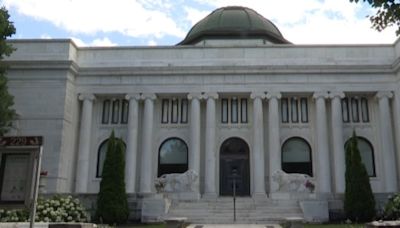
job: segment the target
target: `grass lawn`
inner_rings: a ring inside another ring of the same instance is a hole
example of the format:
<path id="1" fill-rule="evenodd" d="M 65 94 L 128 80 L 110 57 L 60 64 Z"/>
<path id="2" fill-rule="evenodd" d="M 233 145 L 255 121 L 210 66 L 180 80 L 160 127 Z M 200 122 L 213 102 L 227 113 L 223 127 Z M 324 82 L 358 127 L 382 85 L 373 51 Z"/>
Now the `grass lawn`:
<path id="1" fill-rule="evenodd" d="M 307 224 L 303 226 L 306 228 L 362 228 L 365 227 L 361 224 L 320 224 Z M 118 228 L 164 228 L 167 226 L 164 224 L 149 225 L 141 224 L 136 224 L 138 225 L 121 226 Z"/>
<path id="2" fill-rule="evenodd" d="M 306 228 L 315 228 L 319 227 L 324 228 L 362 228 L 365 226 L 362 224 L 307 224 L 303 226 Z"/>

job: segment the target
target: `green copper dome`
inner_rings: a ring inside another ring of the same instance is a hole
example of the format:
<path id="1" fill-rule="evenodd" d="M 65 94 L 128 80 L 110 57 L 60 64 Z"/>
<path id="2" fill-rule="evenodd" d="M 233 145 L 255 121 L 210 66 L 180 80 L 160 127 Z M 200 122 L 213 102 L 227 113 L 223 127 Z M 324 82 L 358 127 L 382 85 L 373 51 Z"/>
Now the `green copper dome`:
<path id="1" fill-rule="evenodd" d="M 277 27 L 273 23 L 250 8 L 235 6 L 230 6 L 217 9 L 193 26 L 183 41 L 182 41 L 177 45 L 187 45 L 194 44 L 200 41 L 208 38 L 217 39 L 249 39 L 262 38 L 276 44 L 289 44 L 290 42 L 285 39 Z"/>

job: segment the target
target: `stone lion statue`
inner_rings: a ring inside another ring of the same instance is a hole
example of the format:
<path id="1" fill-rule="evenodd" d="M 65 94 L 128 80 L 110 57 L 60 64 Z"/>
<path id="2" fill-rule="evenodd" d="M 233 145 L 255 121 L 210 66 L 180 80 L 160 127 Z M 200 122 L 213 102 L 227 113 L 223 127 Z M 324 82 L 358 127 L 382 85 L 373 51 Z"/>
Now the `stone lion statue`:
<path id="1" fill-rule="evenodd" d="M 165 174 L 155 180 L 155 187 L 158 193 L 169 193 L 190 192 L 194 192 L 196 189 L 197 184 L 198 186 L 198 174 L 193 170 L 189 170 L 184 173 L 179 173 Z"/>
<path id="2" fill-rule="evenodd" d="M 296 173 L 288 174 L 281 170 L 278 170 L 272 174 L 272 179 L 277 185 L 277 191 L 284 192 L 301 192 L 299 193 L 306 192 L 313 192 L 315 188 L 315 184 L 311 177 L 305 174 L 300 174 Z"/>

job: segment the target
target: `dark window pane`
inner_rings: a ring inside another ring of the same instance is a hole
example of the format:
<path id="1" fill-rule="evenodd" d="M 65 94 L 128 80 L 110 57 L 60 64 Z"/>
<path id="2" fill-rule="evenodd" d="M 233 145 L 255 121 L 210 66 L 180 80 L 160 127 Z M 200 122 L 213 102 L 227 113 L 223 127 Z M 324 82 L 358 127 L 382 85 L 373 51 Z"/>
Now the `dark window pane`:
<path id="1" fill-rule="evenodd" d="M 300 103 L 301 101 L 301 122 L 303 123 L 307 123 L 308 121 L 308 107 L 307 98 L 301 98 Z"/>
<path id="2" fill-rule="evenodd" d="M 228 123 L 228 99 L 222 99 L 221 102 L 222 106 L 221 104 L 221 122 L 224 123 Z"/>
<path id="3" fill-rule="evenodd" d="M 342 105 L 342 114 L 343 122 L 347 122 L 345 123 L 349 122 L 349 113 L 348 98 L 343 98 L 341 103 Z"/>
<path id="4" fill-rule="evenodd" d="M 351 98 L 351 105 L 352 121 L 355 122 L 359 122 L 359 112 L 358 103 L 358 99 L 354 98 Z"/>
<path id="5" fill-rule="evenodd" d="M 247 111 L 247 99 L 243 98 L 245 99 L 241 99 L 241 121 L 242 123 L 246 123 L 248 122 Z"/>
<path id="6" fill-rule="evenodd" d="M 368 103 L 368 99 L 366 98 L 361 98 L 361 105 L 362 121 L 365 122 L 369 122 L 369 114 Z"/>
<path id="7" fill-rule="evenodd" d="M 168 120 L 168 115 L 169 111 L 168 113 L 169 103 L 169 99 L 163 99 L 162 102 L 162 112 L 161 123 L 168 123 L 169 119 Z"/>
<path id="8" fill-rule="evenodd" d="M 186 144 L 183 140 L 176 138 L 170 138 L 163 142 L 159 150 L 159 158 L 158 177 L 164 174 L 173 173 L 182 173 L 188 170 L 188 149 Z"/>
<path id="9" fill-rule="evenodd" d="M 112 110 L 112 122 L 113 124 L 117 124 L 119 121 L 119 116 L 120 102 L 119 100 L 115 100 L 113 101 Z"/>
<path id="10" fill-rule="evenodd" d="M 281 101 L 281 114 L 282 122 L 284 123 L 288 123 L 289 119 L 288 112 L 289 114 L 288 109 L 288 98 L 282 98 Z"/>
<path id="11" fill-rule="evenodd" d="M 357 141 L 357 145 L 360 152 L 361 159 L 365 167 L 367 172 L 370 177 L 375 177 L 376 175 L 375 170 L 374 153 L 372 145 L 368 140 L 364 138 L 358 137 Z M 350 140 L 350 138 L 345 144 L 345 152 Z"/>
<path id="12" fill-rule="evenodd" d="M 182 99 L 181 102 L 181 123 L 187 123 L 188 121 L 188 100 L 186 99 Z"/>
<path id="13" fill-rule="evenodd" d="M 311 149 L 308 143 L 304 139 L 295 137 L 289 139 L 283 144 L 282 149 L 282 170 L 288 173 L 303 173 L 312 176 L 312 168 Z"/>
<path id="14" fill-rule="evenodd" d="M 107 147 L 108 143 L 106 142 L 109 140 L 105 140 L 100 146 L 98 151 L 97 164 L 96 177 L 100 177 L 102 176 L 102 172 L 104 164 L 104 162 L 106 155 Z"/>
<path id="15" fill-rule="evenodd" d="M 107 124 L 109 123 L 110 111 L 110 100 L 104 100 L 103 105 L 102 120 L 102 124 Z"/>
<path id="16" fill-rule="evenodd" d="M 291 98 L 291 118 L 293 119 L 291 119 L 293 123 L 297 123 L 298 121 L 298 100 L 295 98 Z"/>
<path id="17" fill-rule="evenodd" d="M 174 123 L 178 123 L 178 99 L 173 99 L 172 102 L 171 117 L 171 122 Z"/>
<path id="18" fill-rule="evenodd" d="M 231 122 L 234 123 L 238 123 L 238 100 L 235 98 L 234 97 L 231 101 Z"/>
<path id="19" fill-rule="evenodd" d="M 122 110 L 121 119 L 121 123 L 126 124 L 128 122 L 128 118 L 129 102 L 127 100 L 123 100 L 122 103 Z"/>

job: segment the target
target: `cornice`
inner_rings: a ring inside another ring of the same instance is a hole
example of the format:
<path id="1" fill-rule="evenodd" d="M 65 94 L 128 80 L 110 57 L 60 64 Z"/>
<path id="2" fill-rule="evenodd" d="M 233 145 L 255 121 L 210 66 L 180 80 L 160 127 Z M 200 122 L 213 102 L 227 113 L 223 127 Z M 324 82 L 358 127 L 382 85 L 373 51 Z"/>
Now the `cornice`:
<path id="1" fill-rule="evenodd" d="M 77 74 L 80 70 L 78 65 L 75 61 L 69 60 L 40 60 L 24 61 L 4 60 L 3 63 L 8 66 L 8 69 L 13 70 L 66 70 L 70 71 L 75 74 Z"/>

